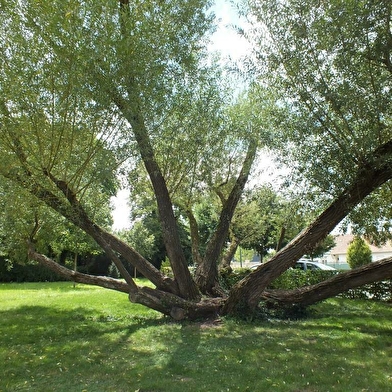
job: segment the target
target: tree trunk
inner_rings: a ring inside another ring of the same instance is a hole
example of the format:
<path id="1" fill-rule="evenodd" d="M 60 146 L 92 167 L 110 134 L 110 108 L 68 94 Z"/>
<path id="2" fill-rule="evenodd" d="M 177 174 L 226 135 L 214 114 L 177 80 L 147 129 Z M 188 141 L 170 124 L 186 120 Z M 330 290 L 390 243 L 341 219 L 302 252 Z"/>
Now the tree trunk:
<path id="1" fill-rule="evenodd" d="M 283 225 L 281 228 L 279 237 L 277 243 L 275 251 L 276 249 L 276 253 L 277 252 L 281 249 L 285 234 L 286 230 L 286 229 Z"/>
<path id="2" fill-rule="evenodd" d="M 230 245 L 228 250 L 223 256 L 219 265 L 219 270 L 224 270 L 230 272 L 232 271 L 231 265 L 231 261 L 234 257 L 235 254 L 238 248 L 240 241 L 240 240 L 233 235 L 232 234 Z"/>
<path id="3" fill-rule="evenodd" d="M 189 222 L 190 229 L 191 245 L 192 257 L 193 261 L 196 266 L 202 263 L 202 258 L 200 254 L 200 240 L 199 229 L 197 221 L 193 213 L 189 208 L 186 212 Z"/>
<path id="4" fill-rule="evenodd" d="M 122 112 L 124 116 L 131 125 L 144 164 L 150 178 L 158 208 L 158 212 L 165 246 L 175 279 L 182 297 L 190 299 L 197 299 L 201 297 L 198 289 L 190 274 L 182 247 L 171 200 L 166 183 L 156 159 L 147 130 L 145 126 L 141 110 L 137 102 L 137 94 L 138 88 L 130 82 L 130 95 L 136 102 L 125 101 L 113 93 L 112 96 L 114 102 Z"/>
<path id="5" fill-rule="evenodd" d="M 208 243 L 203 261 L 198 267 L 196 271 L 195 278 L 199 288 L 204 294 L 221 295 L 222 291 L 219 286 L 218 279 L 218 261 L 227 238 L 231 221 L 240 198 L 247 181 L 250 171 L 256 155 L 257 147 L 257 143 L 251 141 L 240 173 L 227 200 L 222 209 L 218 225 L 216 230 Z"/>

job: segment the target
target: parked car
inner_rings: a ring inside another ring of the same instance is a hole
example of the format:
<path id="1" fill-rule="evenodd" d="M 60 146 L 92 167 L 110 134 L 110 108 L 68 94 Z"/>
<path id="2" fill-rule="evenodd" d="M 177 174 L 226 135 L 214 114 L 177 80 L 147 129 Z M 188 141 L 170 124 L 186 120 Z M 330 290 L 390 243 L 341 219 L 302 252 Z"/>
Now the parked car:
<path id="1" fill-rule="evenodd" d="M 300 259 L 293 268 L 296 269 L 305 270 L 303 271 L 310 270 L 320 270 L 337 271 L 336 269 L 332 267 L 319 262 L 316 262 L 308 260 L 304 260 Z M 261 264 L 259 263 L 250 267 L 251 270 L 257 269 Z"/>
<path id="2" fill-rule="evenodd" d="M 305 270 L 323 270 L 336 271 L 336 269 L 330 266 L 317 262 L 305 260 L 299 260 L 293 268 L 298 269 Z"/>

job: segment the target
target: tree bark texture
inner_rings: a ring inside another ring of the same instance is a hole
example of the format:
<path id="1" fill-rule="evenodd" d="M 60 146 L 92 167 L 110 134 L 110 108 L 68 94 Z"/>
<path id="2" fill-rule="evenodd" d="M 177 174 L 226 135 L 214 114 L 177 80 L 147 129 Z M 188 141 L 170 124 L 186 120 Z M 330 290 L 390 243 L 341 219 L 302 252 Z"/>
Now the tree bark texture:
<path id="1" fill-rule="evenodd" d="M 296 290 L 265 290 L 262 296 L 263 300 L 273 302 L 279 304 L 299 304 L 307 306 L 323 300 L 337 295 L 345 291 L 362 286 L 366 284 L 392 278 L 392 257 L 368 264 L 362 267 L 351 270 L 344 273 L 340 273 L 333 277 L 315 285 L 303 287 Z"/>
<path id="2" fill-rule="evenodd" d="M 99 286 L 104 288 L 127 293 L 131 302 L 143 305 L 178 320 L 186 319 L 193 320 L 201 318 L 203 319 L 216 317 L 219 313 L 224 301 L 222 298 L 205 298 L 197 302 L 184 299 L 174 294 L 164 291 L 147 287 L 139 287 L 135 284 L 129 284 L 124 281 L 104 276 L 95 276 L 76 272 L 61 265 L 44 255 L 37 253 L 34 249 L 33 245 L 29 243 L 29 258 L 36 261 L 69 280 L 80 283 Z"/>
<path id="3" fill-rule="evenodd" d="M 140 154 L 154 190 L 155 197 L 158 208 L 158 213 L 162 229 L 163 239 L 168 256 L 179 291 L 184 298 L 193 299 L 197 299 L 201 297 L 198 289 L 190 274 L 185 256 L 182 248 L 176 220 L 173 210 L 173 206 L 166 183 L 160 168 L 156 161 L 154 151 L 146 128 L 144 122 L 140 107 L 137 103 L 137 97 L 135 102 L 126 101 L 112 92 L 113 100 L 131 126 L 137 143 L 139 148 Z M 135 98 L 135 92 L 139 89 L 132 84 L 128 87 L 132 92 L 131 96 Z"/>

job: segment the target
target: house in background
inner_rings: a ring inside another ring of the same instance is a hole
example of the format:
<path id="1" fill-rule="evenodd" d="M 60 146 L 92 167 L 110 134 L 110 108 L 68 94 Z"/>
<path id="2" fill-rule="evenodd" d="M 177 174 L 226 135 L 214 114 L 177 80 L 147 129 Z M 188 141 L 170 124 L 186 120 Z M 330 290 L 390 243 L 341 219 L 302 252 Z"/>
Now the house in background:
<path id="1" fill-rule="evenodd" d="M 323 256 L 323 260 L 325 263 L 338 269 L 348 269 L 350 268 L 347 263 L 347 250 L 350 244 L 354 240 L 354 235 L 350 234 L 345 235 L 339 235 L 335 237 L 335 241 L 336 245 L 328 252 Z M 392 257 L 392 246 L 391 241 L 382 246 L 378 247 L 367 242 L 371 250 L 372 254 L 372 261 L 377 261 L 387 257 Z"/>

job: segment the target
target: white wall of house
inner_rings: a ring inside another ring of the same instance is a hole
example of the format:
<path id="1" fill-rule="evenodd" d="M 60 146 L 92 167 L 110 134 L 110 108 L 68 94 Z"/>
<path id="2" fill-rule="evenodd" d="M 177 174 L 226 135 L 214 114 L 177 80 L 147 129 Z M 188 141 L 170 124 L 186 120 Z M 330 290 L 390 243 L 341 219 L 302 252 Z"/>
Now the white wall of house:
<path id="1" fill-rule="evenodd" d="M 325 263 L 339 269 L 345 269 L 349 268 L 347 261 L 347 250 L 354 237 L 353 235 L 342 235 L 340 236 L 336 236 L 335 239 L 336 244 L 334 248 L 333 248 L 322 257 Z M 392 257 L 392 246 L 390 242 L 380 247 L 368 244 L 372 252 L 372 261 L 377 261 L 388 257 Z"/>

